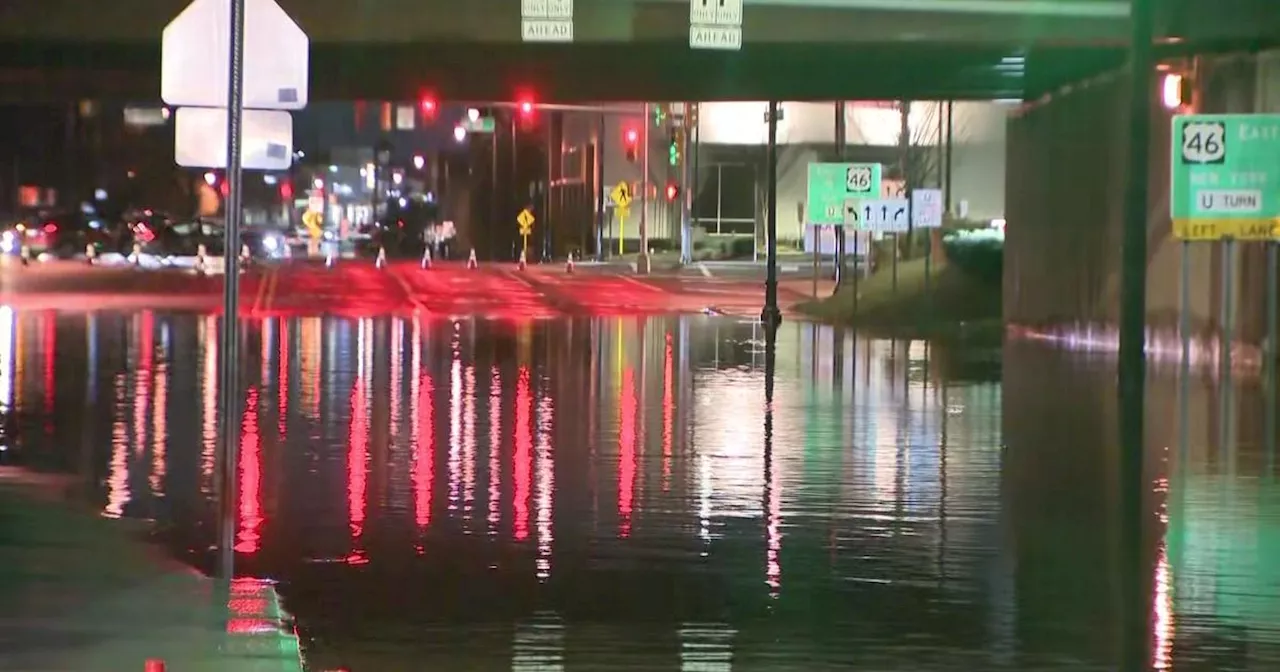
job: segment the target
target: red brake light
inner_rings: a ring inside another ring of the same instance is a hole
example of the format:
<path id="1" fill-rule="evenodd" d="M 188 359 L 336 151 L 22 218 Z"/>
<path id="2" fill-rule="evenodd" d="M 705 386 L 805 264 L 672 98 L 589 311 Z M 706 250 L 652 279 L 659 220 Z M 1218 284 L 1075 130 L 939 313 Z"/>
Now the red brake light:
<path id="1" fill-rule="evenodd" d="M 58 228 L 56 224 L 52 222 L 44 224 L 43 230 L 48 233 L 56 232 Z"/>

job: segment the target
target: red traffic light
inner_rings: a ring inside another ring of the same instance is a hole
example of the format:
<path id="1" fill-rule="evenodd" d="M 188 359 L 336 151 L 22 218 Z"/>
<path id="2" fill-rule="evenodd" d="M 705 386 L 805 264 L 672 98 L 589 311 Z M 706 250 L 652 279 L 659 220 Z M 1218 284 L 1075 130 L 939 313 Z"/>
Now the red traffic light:
<path id="1" fill-rule="evenodd" d="M 668 202 L 674 202 L 679 195 L 679 187 L 673 182 L 667 184 L 665 194 Z"/>
<path id="2" fill-rule="evenodd" d="M 534 112 L 535 106 L 531 99 L 523 99 L 518 102 L 517 107 L 520 115 L 527 118 L 531 116 Z"/>
<path id="3" fill-rule="evenodd" d="M 625 135 L 625 140 L 628 145 L 637 145 L 639 138 L 639 134 L 637 130 L 633 128 L 626 130 Z"/>
<path id="4" fill-rule="evenodd" d="M 292 184 L 289 182 L 282 182 L 279 188 L 281 199 L 287 201 L 292 200 L 294 193 Z"/>
<path id="5" fill-rule="evenodd" d="M 627 161 L 634 162 L 637 157 L 637 150 L 639 138 L 639 132 L 634 128 L 629 128 L 624 131 L 625 156 Z"/>

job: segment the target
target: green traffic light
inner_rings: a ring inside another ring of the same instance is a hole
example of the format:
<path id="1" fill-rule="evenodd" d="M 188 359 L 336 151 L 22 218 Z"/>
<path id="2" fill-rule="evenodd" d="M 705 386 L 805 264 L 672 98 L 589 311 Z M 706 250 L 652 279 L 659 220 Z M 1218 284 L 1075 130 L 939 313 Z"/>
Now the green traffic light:
<path id="1" fill-rule="evenodd" d="M 673 142 L 669 148 L 669 160 L 670 164 L 674 166 L 678 164 L 679 160 L 679 150 L 676 144 Z"/>

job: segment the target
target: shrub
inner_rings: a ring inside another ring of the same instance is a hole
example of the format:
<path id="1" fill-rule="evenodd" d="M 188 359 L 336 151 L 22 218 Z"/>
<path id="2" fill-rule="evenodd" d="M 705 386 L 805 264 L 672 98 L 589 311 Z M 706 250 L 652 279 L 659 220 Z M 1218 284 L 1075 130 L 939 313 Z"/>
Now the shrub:
<path id="1" fill-rule="evenodd" d="M 1003 235 L 998 231 L 990 229 L 958 231 L 948 233 L 943 239 L 943 245 L 950 262 L 970 275 L 984 282 L 997 283 L 1001 281 L 1003 270 Z"/>

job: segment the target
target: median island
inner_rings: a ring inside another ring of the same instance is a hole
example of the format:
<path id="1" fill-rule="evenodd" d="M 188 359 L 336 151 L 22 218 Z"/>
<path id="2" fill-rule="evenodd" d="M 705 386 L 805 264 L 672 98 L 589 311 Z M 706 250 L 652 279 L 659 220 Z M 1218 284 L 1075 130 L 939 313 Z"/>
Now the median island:
<path id="1" fill-rule="evenodd" d="M 1003 334 L 1001 295 L 1003 237 L 997 230 L 979 229 L 950 231 L 942 239 L 941 251 L 935 252 L 927 265 L 922 251 L 919 257 L 898 261 L 895 277 L 891 260 L 893 241 L 876 244 L 880 260 L 872 274 L 858 281 L 856 308 L 853 283 L 847 279 L 832 297 L 803 303 L 795 307 L 798 312 L 828 323 L 850 326 L 874 335 L 899 338 L 953 340 L 969 342 L 998 342 Z M 930 280 L 926 284 L 926 265 Z"/>

